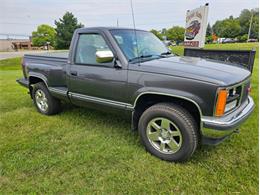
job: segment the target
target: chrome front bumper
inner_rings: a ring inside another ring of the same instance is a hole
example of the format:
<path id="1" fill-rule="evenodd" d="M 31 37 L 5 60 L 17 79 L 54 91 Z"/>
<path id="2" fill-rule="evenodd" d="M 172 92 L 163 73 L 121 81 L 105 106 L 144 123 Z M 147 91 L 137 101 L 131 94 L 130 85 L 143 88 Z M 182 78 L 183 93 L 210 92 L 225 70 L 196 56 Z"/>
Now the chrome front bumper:
<path id="1" fill-rule="evenodd" d="M 253 100 L 249 95 L 247 101 L 242 104 L 241 106 L 231 113 L 225 116 L 221 117 L 203 117 L 202 120 L 203 127 L 201 131 L 203 137 L 205 137 L 213 139 L 221 139 L 233 133 L 252 113 L 254 109 L 255 105 Z"/>

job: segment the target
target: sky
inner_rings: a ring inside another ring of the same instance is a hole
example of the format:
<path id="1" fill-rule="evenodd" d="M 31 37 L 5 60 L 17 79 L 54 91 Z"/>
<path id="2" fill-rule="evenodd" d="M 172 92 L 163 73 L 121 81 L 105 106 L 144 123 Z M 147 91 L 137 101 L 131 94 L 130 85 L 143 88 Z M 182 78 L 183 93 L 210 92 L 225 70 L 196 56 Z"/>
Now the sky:
<path id="1" fill-rule="evenodd" d="M 0 0 L 0 36 L 6 36 L 2 34 L 15 34 L 29 36 L 32 31 L 36 30 L 37 26 L 41 24 L 47 24 L 54 27 L 54 21 L 62 17 L 66 11 L 72 12 L 85 27 L 96 26 L 117 26 L 117 20 L 120 27 L 133 27 L 133 25 L 130 0 Z M 209 3 L 209 15 L 208 20 L 210 24 L 214 24 L 214 22 L 228 17 L 231 15 L 238 17 L 242 9 L 250 9 L 259 7 L 259 0 L 176 0 L 132 0 L 136 26 L 137 28 L 146 30 L 155 29 L 159 30 L 163 28 L 168 28 L 176 25 L 185 26 L 185 16 L 187 11 Z"/>

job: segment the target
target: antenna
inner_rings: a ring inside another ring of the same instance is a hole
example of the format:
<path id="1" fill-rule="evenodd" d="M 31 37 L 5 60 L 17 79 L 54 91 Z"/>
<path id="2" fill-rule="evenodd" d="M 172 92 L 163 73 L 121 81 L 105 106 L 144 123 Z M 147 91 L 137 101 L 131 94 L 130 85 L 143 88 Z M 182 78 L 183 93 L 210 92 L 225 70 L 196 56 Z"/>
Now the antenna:
<path id="1" fill-rule="evenodd" d="M 130 0 L 131 4 L 132 18 L 133 22 L 134 30 L 136 29 L 135 23 L 135 19 L 133 7 L 133 4 L 132 0 Z"/>
<path id="2" fill-rule="evenodd" d="M 131 5 L 131 9 L 133 24 L 134 28 L 135 40 L 136 44 L 137 58 L 139 56 L 138 45 L 137 40 L 136 27 L 135 22 L 135 18 L 134 13 L 133 4 L 132 0 L 130 0 Z M 140 64 L 140 58 L 139 60 L 139 66 Z"/>

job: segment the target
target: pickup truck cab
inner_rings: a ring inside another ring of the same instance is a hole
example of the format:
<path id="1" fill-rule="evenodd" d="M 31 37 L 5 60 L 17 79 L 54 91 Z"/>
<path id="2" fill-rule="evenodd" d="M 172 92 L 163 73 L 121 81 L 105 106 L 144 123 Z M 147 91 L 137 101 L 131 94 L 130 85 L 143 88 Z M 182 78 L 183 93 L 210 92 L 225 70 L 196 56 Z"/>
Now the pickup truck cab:
<path id="1" fill-rule="evenodd" d="M 215 61 L 189 57 L 182 57 L 172 54 L 164 44 L 150 32 L 133 29 L 98 27 L 96 28 L 83 28 L 75 30 L 70 48 L 69 53 L 55 53 L 36 55 L 25 55 L 22 62 L 24 78 L 18 79 L 17 82 L 27 87 L 37 109 L 40 113 L 48 115 L 57 114 L 61 109 L 61 102 L 103 110 L 116 112 L 128 116 L 132 119 L 132 129 L 138 129 L 141 139 L 147 151 L 163 160 L 179 162 L 187 160 L 195 151 L 199 143 L 212 144 L 218 143 L 234 132 L 237 128 L 253 112 L 254 102 L 249 95 L 251 74 L 247 69 Z"/>

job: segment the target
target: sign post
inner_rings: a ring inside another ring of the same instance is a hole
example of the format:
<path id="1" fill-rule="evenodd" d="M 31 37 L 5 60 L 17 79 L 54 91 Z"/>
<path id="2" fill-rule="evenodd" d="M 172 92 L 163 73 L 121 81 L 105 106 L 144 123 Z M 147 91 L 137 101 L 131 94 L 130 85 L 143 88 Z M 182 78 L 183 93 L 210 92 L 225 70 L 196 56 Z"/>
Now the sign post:
<path id="1" fill-rule="evenodd" d="M 208 20 L 208 4 L 204 5 L 206 6 L 202 6 L 193 10 L 188 10 L 186 16 L 186 24 L 184 40 L 184 45 L 185 47 L 194 48 L 203 48 L 205 44 L 205 39 L 207 26 Z"/>

